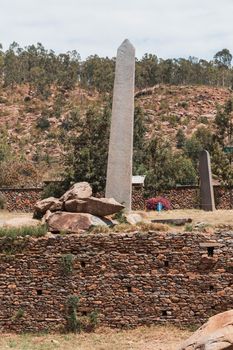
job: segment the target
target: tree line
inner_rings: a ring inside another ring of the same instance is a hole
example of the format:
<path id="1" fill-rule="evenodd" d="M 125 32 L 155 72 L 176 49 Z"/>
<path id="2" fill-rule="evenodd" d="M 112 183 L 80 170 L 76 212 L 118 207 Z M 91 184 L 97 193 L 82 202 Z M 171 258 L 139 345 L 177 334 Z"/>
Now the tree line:
<path id="1" fill-rule="evenodd" d="M 64 89 L 71 89 L 77 84 L 85 88 L 92 90 L 96 90 L 102 93 L 108 93 L 112 91 L 114 79 L 115 58 L 101 57 L 94 55 L 88 57 L 82 61 L 80 55 L 77 51 L 70 51 L 66 53 L 56 54 L 54 51 L 45 49 L 43 45 L 39 43 L 22 48 L 14 41 L 5 52 L 0 44 L 0 78 L 2 86 L 7 87 L 12 87 L 19 84 L 29 84 L 29 92 L 32 91 L 46 99 L 51 93 L 51 86 L 56 85 Z M 228 49 L 223 49 L 215 54 L 212 60 L 206 60 L 193 57 L 168 59 L 158 58 L 155 54 L 147 53 L 140 59 L 136 59 L 136 71 L 135 82 L 137 90 L 153 86 L 159 83 L 181 85 L 186 85 L 198 84 L 216 86 L 232 87 L 233 83 L 233 71 L 231 65 L 232 55 Z"/>

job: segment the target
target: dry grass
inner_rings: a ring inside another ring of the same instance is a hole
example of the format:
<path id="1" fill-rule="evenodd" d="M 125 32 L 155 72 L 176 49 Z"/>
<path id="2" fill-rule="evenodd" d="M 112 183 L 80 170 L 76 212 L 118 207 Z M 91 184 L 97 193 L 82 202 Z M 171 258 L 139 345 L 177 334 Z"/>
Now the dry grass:
<path id="1" fill-rule="evenodd" d="M 36 335 L 2 335 L 0 342 L 0 350 L 12 349 L 23 350 L 74 350 L 156 350 L 175 350 L 180 342 L 187 338 L 191 333 L 171 326 L 153 326 L 151 327 L 140 327 L 136 329 L 127 331 L 115 331 L 107 329 L 99 330 L 95 333 L 75 335 L 74 334 L 60 335 L 55 334 L 38 336 Z"/>
<path id="2" fill-rule="evenodd" d="M 103 233 L 123 233 L 136 232 L 136 231 L 140 232 L 157 231 L 161 231 L 165 232 L 169 231 L 170 227 L 167 225 L 162 224 L 158 223 L 146 223 L 142 222 L 134 225 L 126 224 L 119 224 L 113 227 L 100 226 L 92 227 L 90 230 L 91 233 L 96 233 L 94 234 Z"/>
<path id="3" fill-rule="evenodd" d="M 233 227 L 233 210 L 217 210 L 213 212 L 208 212 L 201 210 L 189 209 L 185 209 L 187 210 L 174 210 L 158 212 L 153 211 L 147 212 L 147 213 L 146 217 L 151 220 L 152 219 L 171 219 L 186 218 L 190 218 L 192 219 L 194 224 L 198 223 L 199 222 L 203 222 L 207 224 L 212 226 L 227 225 L 232 225 Z"/>

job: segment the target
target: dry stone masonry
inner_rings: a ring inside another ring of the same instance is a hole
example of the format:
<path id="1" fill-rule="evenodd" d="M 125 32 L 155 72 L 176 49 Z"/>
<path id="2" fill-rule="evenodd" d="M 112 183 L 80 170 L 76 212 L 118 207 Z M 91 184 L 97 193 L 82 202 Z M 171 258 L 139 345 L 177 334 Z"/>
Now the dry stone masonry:
<path id="1" fill-rule="evenodd" d="M 19 238 L 13 242 L 4 238 L 0 238 L 0 293 L 1 297 L 0 326 L 2 331 L 43 331 L 62 330 L 66 327 L 67 313 L 67 301 L 70 295 L 80 296 L 80 303 L 77 311 L 79 317 L 84 317 L 93 311 L 97 311 L 100 325 L 120 328 L 171 322 L 175 324 L 202 324 L 210 316 L 233 308 L 233 232 L 226 232 L 217 232 L 213 235 L 198 233 L 165 233 L 160 232 L 109 234 L 52 235 L 41 238 Z M 64 267 L 64 257 L 72 256 L 69 274 Z"/>
<path id="2" fill-rule="evenodd" d="M 32 212 L 36 202 L 41 199 L 41 195 L 43 191 L 43 188 L 33 188 L 29 189 L 25 188 L 19 189 L 11 188 L 5 189 L 0 189 L 0 195 L 4 200 L 5 205 L 7 210 L 11 211 L 26 212 Z M 159 195 L 164 197 L 170 200 L 173 209 L 196 209 L 200 208 L 200 189 L 196 186 L 185 186 L 161 192 Z M 219 186 L 214 186 L 214 190 L 215 200 L 216 209 L 233 209 L 233 189 Z M 134 190 L 132 198 L 132 210 L 145 210 L 145 200 L 143 197 L 143 190 Z"/>
<path id="3" fill-rule="evenodd" d="M 3 204 L 6 209 L 11 212 L 12 211 L 25 212 L 32 212 L 35 204 L 37 201 L 41 199 L 41 194 L 43 190 L 42 188 L 1 188 L 0 191 L 0 197 Z"/>

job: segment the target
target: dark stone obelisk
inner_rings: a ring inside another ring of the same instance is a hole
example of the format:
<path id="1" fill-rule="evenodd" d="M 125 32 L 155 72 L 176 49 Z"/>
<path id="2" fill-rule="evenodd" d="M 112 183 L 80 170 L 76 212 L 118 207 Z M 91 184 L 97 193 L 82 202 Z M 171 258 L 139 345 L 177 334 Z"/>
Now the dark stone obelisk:
<path id="1" fill-rule="evenodd" d="M 111 124 L 109 147 L 107 172 L 106 193 L 106 197 L 111 197 L 123 204 L 127 210 L 131 211 L 132 183 L 132 167 L 133 145 L 134 106 L 135 63 L 135 49 L 127 38 L 119 47 L 117 53 L 115 75 Z"/>
<path id="2" fill-rule="evenodd" d="M 201 209 L 205 210 L 206 211 L 214 211 L 215 209 L 215 203 L 213 187 L 212 181 L 212 177 L 210 159 L 209 152 L 205 150 L 203 150 L 200 154 L 199 160 L 199 164 L 200 186 L 200 193 Z"/>

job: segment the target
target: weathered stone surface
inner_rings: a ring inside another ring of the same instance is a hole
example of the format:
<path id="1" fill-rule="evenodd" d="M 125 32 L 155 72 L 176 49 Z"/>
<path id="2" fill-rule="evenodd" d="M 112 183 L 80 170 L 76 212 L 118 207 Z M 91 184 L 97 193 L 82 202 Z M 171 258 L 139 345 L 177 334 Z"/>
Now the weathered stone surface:
<path id="1" fill-rule="evenodd" d="M 133 213 L 128 214 L 126 215 L 126 219 L 129 224 L 134 225 L 138 223 L 143 221 L 143 217 L 139 214 Z"/>
<path id="2" fill-rule="evenodd" d="M 56 212 L 49 216 L 48 221 L 47 219 L 48 228 L 50 232 L 59 232 L 64 231 L 70 233 L 77 233 L 84 230 L 88 230 L 90 227 L 95 226 L 101 225 L 102 226 L 107 226 L 106 222 L 97 217 L 90 214 L 84 213 L 76 213 L 60 212 Z"/>
<path id="3" fill-rule="evenodd" d="M 34 215 L 35 217 L 39 216 L 43 216 L 46 212 L 47 210 L 54 211 L 62 210 L 63 203 L 59 199 L 52 197 L 50 197 L 37 202 L 36 203 L 34 209 Z"/>
<path id="4" fill-rule="evenodd" d="M 87 212 L 101 217 L 111 215 L 116 213 L 123 209 L 124 209 L 124 205 L 123 205 L 119 203 L 113 198 L 98 198 L 92 197 L 87 200 Z"/>
<path id="5" fill-rule="evenodd" d="M 82 200 L 76 199 L 65 202 L 65 210 L 71 212 L 89 213 L 90 214 L 102 217 L 114 214 L 118 212 L 123 209 L 124 209 L 124 206 L 117 202 L 112 198 L 99 198 L 91 197 L 84 200 Z"/>
<path id="6" fill-rule="evenodd" d="M 70 200 L 69 200 L 64 203 L 64 207 L 65 211 L 70 212 L 75 212 L 79 213 L 81 212 L 85 213 L 87 212 L 86 210 L 87 204 L 86 200 L 76 199 L 72 199 Z"/>
<path id="7" fill-rule="evenodd" d="M 47 223 L 48 219 L 52 214 L 53 213 L 49 210 L 47 210 L 41 221 L 42 225 L 43 224 Z"/>
<path id="8" fill-rule="evenodd" d="M 203 150 L 200 154 L 199 163 L 200 185 L 200 186 L 201 208 L 206 211 L 214 211 L 215 209 L 214 190 L 213 192 L 212 176 L 211 169 L 209 152 L 205 150 Z"/>
<path id="9" fill-rule="evenodd" d="M 113 99 L 112 115 L 109 148 L 107 173 L 106 192 L 106 198 L 115 198 L 119 203 L 123 203 L 127 210 L 131 210 L 132 182 L 132 165 L 133 143 L 134 102 L 134 87 L 135 65 L 135 50 L 129 40 L 125 40 L 118 49 L 117 54 L 115 76 Z"/>
<path id="10" fill-rule="evenodd" d="M 225 349 L 232 350 L 233 348 L 233 309 L 216 315 L 210 318 L 208 322 L 206 323 L 200 328 L 186 341 L 182 344 L 179 350 L 221 350 Z"/>
<path id="11" fill-rule="evenodd" d="M 74 199 L 82 199 L 89 198 L 92 194 L 92 189 L 90 185 L 86 182 L 82 182 L 78 183 L 75 183 L 59 200 L 66 201 Z"/>

